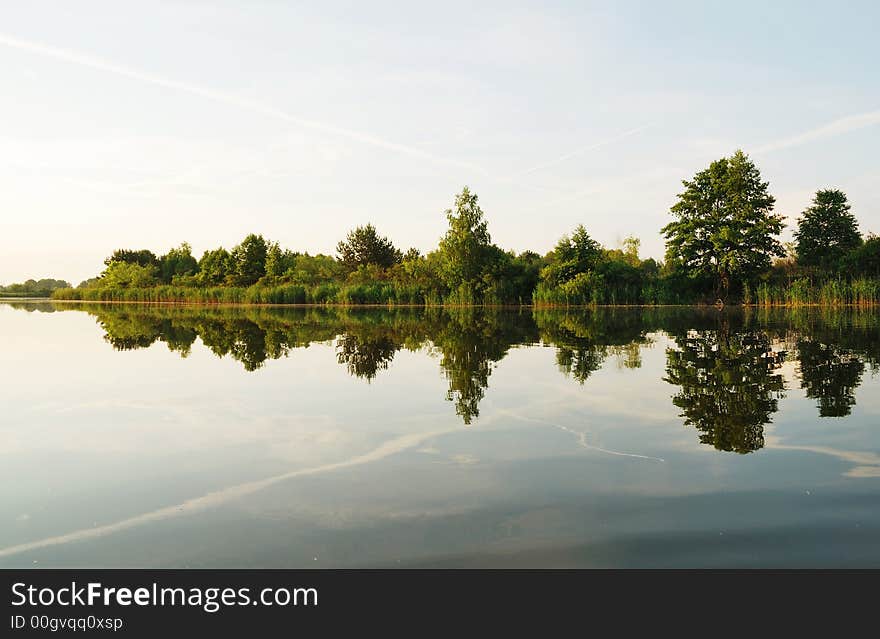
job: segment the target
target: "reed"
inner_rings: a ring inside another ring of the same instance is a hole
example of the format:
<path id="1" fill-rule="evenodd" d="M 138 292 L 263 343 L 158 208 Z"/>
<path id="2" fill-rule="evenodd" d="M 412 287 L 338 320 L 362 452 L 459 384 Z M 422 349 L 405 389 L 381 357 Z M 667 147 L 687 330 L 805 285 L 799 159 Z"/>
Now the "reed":
<path id="1" fill-rule="evenodd" d="M 761 283 L 756 289 L 753 302 L 743 302 L 760 306 L 787 306 L 791 307 L 806 306 L 871 306 L 880 304 L 880 278 L 835 278 L 816 283 L 808 278 L 798 278 L 789 282 Z"/>

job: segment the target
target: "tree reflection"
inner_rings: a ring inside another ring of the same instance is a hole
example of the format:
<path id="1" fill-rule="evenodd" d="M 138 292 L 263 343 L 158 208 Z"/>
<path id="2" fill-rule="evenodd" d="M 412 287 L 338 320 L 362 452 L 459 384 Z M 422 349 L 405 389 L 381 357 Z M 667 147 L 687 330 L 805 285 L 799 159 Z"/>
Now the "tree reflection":
<path id="1" fill-rule="evenodd" d="M 749 331 L 731 331 L 726 323 L 716 330 L 691 331 L 675 340 L 679 349 L 668 349 L 665 381 L 680 387 L 672 402 L 681 409 L 686 425 L 691 425 L 699 429 L 701 443 L 713 445 L 718 450 L 748 453 L 762 448 L 764 444 L 763 426 L 771 421 L 772 414 L 778 410 L 778 400 L 784 393 L 784 379 L 777 372 L 785 358 L 784 351 L 772 351 L 770 339 L 765 332 Z"/>
<path id="2" fill-rule="evenodd" d="M 600 369 L 607 355 L 605 348 L 597 345 L 586 345 L 578 347 L 560 346 L 556 353 L 556 363 L 560 370 L 566 375 L 583 384 L 591 374 Z"/>
<path id="3" fill-rule="evenodd" d="M 563 373 L 582 384 L 596 371 L 600 369 L 609 354 L 618 355 L 623 366 L 629 368 L 639 368 L 641 364 L 641 347 L 652 342 L 647 335 L 650 322 L 641 309 L 628 312 L 615 309 L 582 309 L 578 311 L 536 311 L 536 319 L 542 341 L 557 345 L 556 364 Z"/>
<path id="4" fill-rule="evenodd" d="M 436 357 L 446 383 L 445 396 L 466 425 L 478 419 L 494 367 L 517 345 L 541 343 L 555 347 L 555 363 L 563 373 L 583 385 L 613 355 L 623 370 L 642 367 L 642 354 L 657 330 L 671 335 L 678 347 L 667 351 L 665 381 L 680 387 L 673 399 L 686 423 L 699 429 L 701 441 L 724 451 L 749 452 L 763 447 L 763 428 L 777 408 L 784 384 L 778 370 L 786 355 L 773 349 L 774 341 L 784 340 L 798 356 L 800 383 L 807 396 L 816 400 L 821 417 L 850 415 L 866 365 L 876 369 L 880 354 L 880 314 L 872 312 L 753 311 L 735 312 L 681 308 L 520 310 L 516 312 L 485 308 L 424 308 L 364 309 L 337 307 L 244 307 L 98 304 L 60 305 L 43 304 L 54 310 L 82 309 L 94 315 L 103 329 L 105 340 L 118 350 L 135 350 L 159 343 L 186 358 L 197 338 L 217 357 L 231 357 L 249 372 L 316 342 L 333 346 L 336 360 L 354 377 L 370 382 L 392 367 L 397 350 L 424 351 Z"/>
<path id="5" fill-rule="evenodd" d="M 315 343 L 333 341 L 337 360 L 352 375 L 370 382 L 391 366 L 396 352 L 402 348 L 417 350 L 429 346 L 428 351 L 437 356 L 448 385 L 445 398 L 454 403 L 456 412 L 467 425 L 479 416 L 479 405 L 484 397 L 493 363 L 503 359 L 512 345 L 535 342 L 539 338 L 531 313 L 514 314 L 478 309 L 371 310 L 336 308 L 287 308 L 195 307 L 82 305 L 95 316 L 105 331 L 105 338 L 116 350 L 129 350 L 148 347 L 161 341 L 171 350 L 186 357 L 197 337 L 217 357 L 229 356 L 241 363 L 246 371 L 256 371 L 268 361 L 288 356 L 293 349 Z"/>
<path id="6" fill-rule="evenodd" d="M 806 396 L 817 400 L 820 417 L 840 417 L 849 415 L 855 403 L 855 389 L 859 386 L 865 366 L 864 362 L 856 355 L 848 350 L 808 339 L 799 339 L 797 343 L 801 388 L 806 389 Z"/>
<path id="7" fill-rule="evenodd" d="M 469 308 L 450 309 L 443 313 L 443 319 L 433 325 L 430 335 L 434 350 L 440 355 L 440 366 L 444 372 L 449 385 L 446 398 L 454 403 L 456 412 L 467 426 L 479 415 L 479 403 L 484 397 L 493 363 L 501 360 L 513 344 L 532 343 L 537 340 L 537 330 L 530 314 L 507 314 L 497 311 Z"/>
<path id="8" fill-rule="evenodd" d="M 350 374 L 370 381 L 376 377 L 378 371 L 387 369 L 400 346 L 387 336 L 360 336 L 353 334 L 345 334 L 337 339 L 337 360 L 340 364 L 344 364 Z"/>
<path id="9" fill-rule="evenodd" d="M 125 351 L 149 347 L 157 341 L 165 342 L 170 350 L 178 353 L 183 357 L 187 357 L 197 336 L 196 330 L 192 327 L 174 323 L 165 317 L 131 310 L 123 310 L 118 313 L 107 315 L 101 322 L 107 332 L 103 338 L 117 350 Z"/>

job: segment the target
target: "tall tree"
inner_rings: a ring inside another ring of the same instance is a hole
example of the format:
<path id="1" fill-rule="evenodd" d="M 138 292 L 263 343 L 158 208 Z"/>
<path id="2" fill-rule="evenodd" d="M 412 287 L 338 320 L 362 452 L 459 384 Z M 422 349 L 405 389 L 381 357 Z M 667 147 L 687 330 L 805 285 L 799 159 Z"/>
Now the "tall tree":
<path id="1" fill-rule="evenodd" d="M 592 271 L 598 263 L 602 255 L 602 248 L 600 244 L 591 238 L 583 225 L 578 225 L 571 236 L 565 235 L 560 239 L 554 249 L 548 257 L 550 263 L 542 270 L 541 278 L 551 286 L 558 286 L 571 280 L 579 274 Z"/>
<path id="2" fill-rule="evenodd" d="M 179 247 L 170 249 L 167 254 L 163 255 L 160 259 L 160 272 L 162 281 L 166 283 L 170 283 L 175 275 L 181 276 L 190 275 L 194 275 L 198 270 L 198 261 L 192 256 L 190 244 L 183 242 Z"/>
<path id="3" fill-rule="evenodd" d="M 380 236 L 372 223 L 356 228 L 349 232 L 345 240 L 338 243 L 337 248 L 339 260 L 348 271 L 355 271 L 358 267 L 372 264 L 385 268 L 389 268 L 402 260 L 402 254 L 387 237 Z"/>
<path id="4" fill-rule="evenodd" d="M 279 277 L 284 275 L 290 270 L 295 268 L 297 254 L 287 249 L 281 249 L 280 245 L 276 242 L 269 242 L 267 246 L 267 252 L 265 264 L 265 269 L 266 275 L 273 277 Z"/>
<path id="5" fill-rule="evenodd" d="M 843 261 L 844 268 L 851 274 L 867 275 L 876 277 L 880 276 L 880 236 L 869 234 L 864 241 L 859 247 L 848 254 Z"/>
<path id="6" fill-rule="evenodd" d="M 456 196 L 453 209 L 449 209 L 445 212 L 450 227 L 440 242 L 438 250 L 441 259 L 443 279 L 449 288 L 454 290 L 463 284 L 474 284 L 479 278 L 487 260 L 491 240 L 483 212 L 478 204 L 478 196 L 470 192 L 469 187 L 464 187 L 461 193 Z"/>
<path id="7" fill-rule="evenodd" d="M 802 265 L 824 268 L 837 268 L 845 256 L 863 243 L 857 222 L 851 211 L 846 194 L 837 189 L 818 190 L 810 206 L 803 213 L 795 233 L 797 261 Z"/>
<path id="8" fill-rule="evenodd" d="M 231 251 L 231 259 L 234 269 L 234 276 L 236 284 L 246 286 L 253 284 L 266 274 L 265 266 L 268 248 L 265 240 L 262 235 L 249 234 L 242 242 Z"/>
<path id="9" fill-rule="evenodd" d="M 634 236 L 627 236 L 622 243 L 622 252 L 628 263 L 636 267 L 640 265 L 641 261 L 639 258 L 639 253 L 641 245 L 641 240 Z"/>
<path id="10" fill-rule="evenodd" d="M 284 270 L 282 262 L 283 258 L 283 253 L 278 242 L 270 242 L 267 247 L 267 252 L 265 266 L 266 275 L 273 277 L 277 277 L 283 274 Z"/>
<path id="11" fill-rule="evenodd" d="M 685 188 L 670 211 L 676 219 L 663 227 L 662 231 L 667 241 L 667 259 L 678 264 L 692 277 L 707 275 L 713 277 L 716 283 L 716 296 L 725 299 L 733 280 L 747 280 L 770 267 L 773 256 L 784 256 L 783 247 L 776 237 L 784 227 L 783 216 L 773 213 L 775 198 L 767 192 L 769 184 L 761 180 L 760 173 L 754 163 L 739 149 L 729 158 L 722 158 L 714 162 L 706 169 L 697 173 L 692 181 L 682 181 Z"/>
<path id="12" fill-rule="evenodd" d="M 227 277 L 231 275 L 233 267 L 231 257 L 228 251 L 221 247 L 214 250 L 205 251 L 198 265 L 198 278 L 202 284 L 209 285 L 221 285 L 226 283 Z"/>
<path id="13" fill-rule="evenodd" d="M 118 263 L 135 264 L 139 266 L 153 266 L 158 267 L 160 263 L 159 259 L 152 251 L 145 249 L 140 250 L 122 249 L 117 249 L 113 254 L 104 260 L 104 265 L 109 266 L 113 263 Z"/>

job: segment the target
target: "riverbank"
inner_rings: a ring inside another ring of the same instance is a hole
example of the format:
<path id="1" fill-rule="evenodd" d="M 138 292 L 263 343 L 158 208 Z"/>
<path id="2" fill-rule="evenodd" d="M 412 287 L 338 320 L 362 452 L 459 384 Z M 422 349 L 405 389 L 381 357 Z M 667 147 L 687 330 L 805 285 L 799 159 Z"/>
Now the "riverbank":
<path id="1" fill-rule="evenodd" d="M 581 299 L 551 301 L 527 299 L 512 301 L 489 299 L 479 302 L 454 297 L 445 299 L 439 294 L 414 291 L 404 294 L 392 285 L 360 286 L 345 286 L 330 283 L 309 287 L 297 285 L 270 287 L 259 285 L 248 287 L 216 287 L 204 288 L 169 286 L 119 289 L 104 288 L 58 289 L 48 298 L 6 298 L 11 299 L 47 299 L 72 302 L 222 305 L 289 306 L 414 307 L 578 308 L 591 307 L 662 307 L 666 306 L 716 308 L 718 304 L 698 299 L 669 301 L 662 300 L 616 304 L 585 301 Z M 828 281 L 818 286 L 809 286 L 797 281 L 791 284 L 763 284 L 753 292 L 746 288 L 742 297 L 720 306 L 727 307 L 826 307 L 847 306 L 872 307 L 880 305 L 880 280 Z"/>

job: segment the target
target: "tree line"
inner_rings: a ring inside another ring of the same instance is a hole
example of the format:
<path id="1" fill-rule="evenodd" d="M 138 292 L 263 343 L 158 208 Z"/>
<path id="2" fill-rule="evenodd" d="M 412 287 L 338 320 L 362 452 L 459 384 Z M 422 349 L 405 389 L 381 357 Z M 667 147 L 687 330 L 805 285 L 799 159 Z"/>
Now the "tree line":
<path id="1" fill-rule="evenodd" d="M 49 297 L 54 290 L 61 289 L 70 288 L 71 284 L 64 280 L 60 280 L 48 278 L 38 280 L 30 279 L 20 283 L 15 283 L 4 286 L 0 286 L 0 296 L 15 297 Z"/>
<path id="2" fill-rule="evenodd" d="M 370 223 L 353 229 L 338 243 L 335 255 L 311 255 L 287 249 L 257 234 L 250 234 L 230 250 L 221 247 L 206 251 L 198 260 L 186 242 L 160 256 L 148 250 L 119 249 L 106 258 L 104 272 L 74 289 L 60 289 L 53 294 L 57 299 L 339 304 L 558 305 L 677 304 L 738 301 L 750 304 L 844 303 L 869 304 L 880 302 L 880 237 L 862 235 L 845 193 L 837 189 L 820 189 L 797 222 L 793 243 L 784 246 L 778 237 L 785 226 L 784 217 L 775 211 L 775 200 L 753 161 L 740 150 L 686 179 L 670 212 L 672 220 L 660 230 L 667 244 L 663 262 L 639 257 L 640 239 L 628 236 L 619 248 L 603 247 L 582 224 L 563 236 L 549 253 L 507 251 L 493 243 L 477 195 L 465 187 L 445 213 L 449 227 L 436 248 L 424 255 L 416 249 L 401 250 Z"/>

